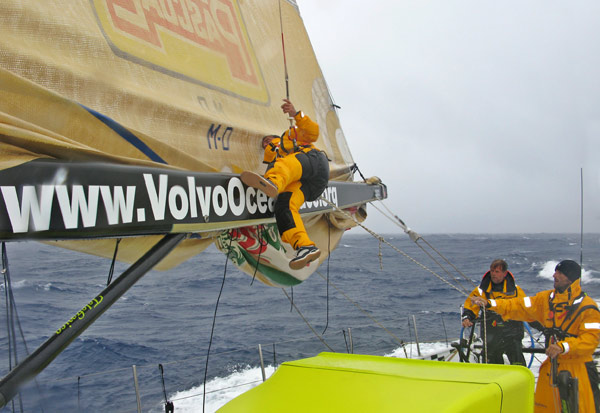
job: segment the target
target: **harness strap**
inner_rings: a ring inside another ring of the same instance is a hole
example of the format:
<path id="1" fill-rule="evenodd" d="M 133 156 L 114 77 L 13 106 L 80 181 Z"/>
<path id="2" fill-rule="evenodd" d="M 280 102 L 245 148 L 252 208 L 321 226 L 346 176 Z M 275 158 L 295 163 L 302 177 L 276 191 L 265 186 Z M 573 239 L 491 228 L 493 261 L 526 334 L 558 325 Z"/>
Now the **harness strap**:
<path id="1" fill-rule="evenodd" d="M 280 147 L 284 152 L 288 154 L 298 152 L 298 148 L 297 144 L 296 137 L 292 137 L 292 130 L 294 133 L 294 135 L 298 135 L 297 134 L 295 127 L 291 126 L 288 130 L 289 140 L 293 141 L 292 142 L 292 146 L 291 151 L 285 148 L 285 141 L 284 137 L 285 135 L 285 131 L 282 135 L 281 138 Z"/>
<path id="2" fill-rule="evenodd" d="M 552 319 L 554 327 L 544 329 L 543 333 L 546 337 L 546 347 L 548 346 L 549 338 L 552 336 L 556 336 L 559 340 L 563 340 L 568 337 L 579 337 L 575 334 L 567 332 L 578 318 L 580 314 L 589 309 L 591 309 L 600 312 L 600 309 L 596 306 L 592 304 L 580 307 L 582 300 L 579 303 L 569 306 L 564 317 L 563 321 L 560 326 L 556 326 L 555 321 L 555 317 Z M 551 300 L 553 298 L 549 297 L 549 305 L 550 311 L 554 312 L 555 307 Z M 577 300 L 586 296 L 587 295 L 583 292 L 575 299 Z M 570 320 L 566 326 L 564 326 L 568 319 Z"/>
<path id="3" fill-rule="evenodd" d="M 577 313 L 572 319 L 568 325 L 564 330 L 565 332 L 569 330 L 569 329 L 580 314 L 584 311 L 588 309 L 592 309 L 596 311 L 600 312 L 600 308 L 599 310 L 598 307 L 594 305 L 587 305 L 582 307 L 581 307 Z"/>
<path id="4" fill-rule="evenodd" d="M 572 315 L 577 309 L 581 303 L 581 300 L 579 303 L 572 305 L 568 306 L 563 321 L 559 327 L 556 326 L 556 317 L 552 318 L 553 323 L 553 327 L 558 328 L 566 332 L 569 328 L 563 329 L 562 327 L 568 318 L 569 319 Z M 548 296 L 549 307 L 550 311 L 554 313 L 555 309 L 555 306 L 552 300 L 552 295 Z M 585 297 L 586 294 L 583 291 L 580 295 L 573 300 L 574 302 Z"/>

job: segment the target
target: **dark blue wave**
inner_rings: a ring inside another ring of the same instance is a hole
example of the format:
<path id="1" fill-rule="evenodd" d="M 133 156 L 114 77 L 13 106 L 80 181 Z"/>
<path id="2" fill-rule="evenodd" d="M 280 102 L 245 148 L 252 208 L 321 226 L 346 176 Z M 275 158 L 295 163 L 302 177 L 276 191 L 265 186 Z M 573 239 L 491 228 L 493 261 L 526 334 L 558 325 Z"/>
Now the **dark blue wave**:
<path id="1" fill-rule="evenodd" d="M 202 382 L 215 308 L 224 273 L 225 256 L 212 248 L 168 272 L 151 271 L 49 365 L 38 378 L 46 399 L 37 395 L 36 385 L 28 387 L 26 396 L 32 410 L 45 406 L 44 411 L 77 411 L 78 395 L 82 411 L 135 410 L 135 396 L 133 392 L 132 365 L 137 367 L 144 411 L 159 405 L 162 398 L 162 385 L 158 363 L 163 364 L 167 391 L 188 389 Z M 466 297 L 388 246 L 383 244 L 379 260 L 379 242 L 370 236 L 350 233 L 344 236 L 341 247 L 333 251 L 329 263 L 329 279 L 349 297 L 350 301 L 316 274 L 293 289 L 294 303 L 308 322 L 320 333 L 327 327 L 325 341 L 336 351 L 346 351 L 348 328 L 352 329 L 355 347 L 366 353 L 385 354 L 400 346 L 395 337 L 406 342 L 414 340 L 413 314 L 421 341 L 440 341 L 459 336 L 459 308 Z M 314 355 L 329 348 L 316 338 L 279 288 L 266 287 L 229 264 L 216 318 L 207 377 L 225 376 L 243 365 L 258 366 L 258 343 L 262 345 L 268 364 Z M 41 343 L 99 292 L 105 284 L 111 261 L 41 244 L 17 243 L 7 245 L 15 296 L 26 337 L 32 347 Z M 549 261 L 579 257 L 578 235 L 549 234 L 479 235 L 446 234 L 423 236 L 440 251 L 469 279 L 478 283 L 493 258 L 505 258 L 519 285 L 529 293 L 552 288 L 551 278 L 539 278 L 539 273 Z M 600 255 L 600 239 L 596 234 L 585 238 L 584 269 L 591 269 L 592 282 L 584 283 L 583 288 L 592 298 L 600 298 Z M 445 274 L 406 237 L 395 233 L 390 242 L 445 278 Z M 8 357 L 4 352 L 0 357 L 3 374 L 8 369 Z M 5 334 L 0 341 L 0 351 L 8 349 Z M 466 288 L 471 290 L 472 284 L 456 274 Z M 328 273 L 326 263 L 319 270 L 324 276 Z M 117 274 L 127 266 L 117 263 Z M 388 332 L 374 323 L 373 318 L 387 328 Z"/>

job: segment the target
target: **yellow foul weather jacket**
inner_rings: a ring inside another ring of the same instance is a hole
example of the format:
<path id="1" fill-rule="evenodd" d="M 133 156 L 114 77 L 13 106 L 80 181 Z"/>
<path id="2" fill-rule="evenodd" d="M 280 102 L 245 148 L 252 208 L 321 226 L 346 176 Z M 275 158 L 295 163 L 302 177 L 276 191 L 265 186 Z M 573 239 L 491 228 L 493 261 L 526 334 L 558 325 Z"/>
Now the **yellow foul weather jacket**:
<path id="1" fill-rule="evenodd" d="M 521 321 L 504 320 L 499 314 L 489 310 L 485 310 L 485 326 L 481 323 L 481 336 L 486 340 L 486 346 L 482 355 L 488 363 L 504 364 L 504 353 L 511 364 L 527 365 L 522 350 L 522 341 L 524 334 L 524 327 Z M 524 292 L 515 282 L 513 274 L 508 271 L 502 283 L 494 284 L 491 279 L 491 274 L 489 270 L 483 277 L 479 286 L 473 290 L 465 302 L 462 315 L 463 320 L 468 319 L 472 322 L 477 318 L 480 308 L 471 302 L 472 297 L 481 297 L 487 299 L 507 299 L 526 296 Z"/>
<path id="2" fill-rule="evenodd" d="M 490 270 L 483 277 L 480 285 L 472 291 L 465 301 L 464 305 L 463 318 L 467 318 L 472 321 L 478 316 L 480 308 L 471 302 L 471 297 L 481 297 L 487 299 L 506 299 L 525 296 L 524 291 L 515 282 L 513 274 L 509 271 L 502 283 L 501 291 L 493 289 L 493 285 L 490 279 Z"/>
<path id="3" fill-rule="evenodd" d="M 595 381 L 595 390 L 598 394 L 598 374 L 592 356 L 600 341 L 600 312 L 595 302 L 581 290 L 580 279 L 576 279 L 563 293 L 553 290 L 543 291 L 532 297 L 517 298 L 506 300 L 490 300 L 490 308 L 505 318 L 530 322 L 537 321 L 548 329 L 553 328 L 557 333 L 558 343 L 564 351 L 558 355 L 558 371 L 565 370 L 578 379 L 579 412 L 598 412 L 594 398 L 593 389 Z M 551 369 L 551 361 L 548 357 L 541 365 L 535 393 L 535 412 L 551 412 L 562 411 L 559 404 L 558 388 L 552 386 Z"/>
<path id="4" fill-rule="evenodd" d="M 263 159 L 264 163 L 269 163 L 275 160 L 277 155 L 284 157 L 294 153 L 294 144 L 292 139 L 296 138 L 296 144 L 302 152 L 306 152 L 315 148 L 313 143 L 317 141 L 319 134 L 319 125 L 313 121 L 300 110 L 294 117 L 295 122 L 295 126 L 287 130 L 283 133 L 281 138 L 271 141 L 271 145 L 267 145 L 265 150 Z"/>
<path id="5" fill-rule="evenodd" d="M 315 245 L 306 232 L 305 228 L 299 213 L 299 209 L 305 201 L 313 201 L 321 195 L 327 185 L 329 177 L 329 167 L 326 155 L 317 149 L 313 144 L 319 137 L 319 126 L 300 111 L 294 116 L 295 126 L 285 131 L 280 139 L 275 139 L 265 148 L 263 162 L 273 165 L 267 169 L 264 176 L 278 187 L 278 196 L 275 206 L 275 216 L 282 241 L 288 243 L 295 249 L 306 246 Z M 293 139 L 297 140 L 294 148 Z"/>

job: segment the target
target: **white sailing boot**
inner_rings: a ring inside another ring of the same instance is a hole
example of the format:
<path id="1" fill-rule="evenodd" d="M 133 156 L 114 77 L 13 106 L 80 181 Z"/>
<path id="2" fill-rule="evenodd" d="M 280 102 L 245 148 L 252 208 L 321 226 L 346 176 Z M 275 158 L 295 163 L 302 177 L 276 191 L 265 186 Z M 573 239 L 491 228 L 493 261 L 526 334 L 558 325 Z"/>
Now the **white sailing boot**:
<path id="1" fill-rule="evenodd" d="M 291 269 L 298 270 L 303 268 L 320 257 L 321 253 L 317 247 L 313 246 L 304 246 L 296 249 L 296 257 L 289 262 L 289 266 Z"/>
<path id="2" fill-rule="evenodd" d="M 269 197 L 275 198 L 278 194 L 278 187 L 269 180 L 258 174 L 250 171 L 245 171 L 240 174 L 240 178 L 245 185 L 261 190 L 263 192 Z"/>

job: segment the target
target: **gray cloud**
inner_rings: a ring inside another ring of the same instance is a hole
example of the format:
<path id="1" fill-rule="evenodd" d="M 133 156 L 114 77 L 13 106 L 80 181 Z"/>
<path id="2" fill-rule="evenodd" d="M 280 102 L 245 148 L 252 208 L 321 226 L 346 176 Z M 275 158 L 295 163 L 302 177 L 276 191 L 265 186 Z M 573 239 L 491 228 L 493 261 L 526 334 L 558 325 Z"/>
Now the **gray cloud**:
<path id="1" fill-rule="evenodd" d="M 354 157 L 364 175 L 379 175 L 389 187 L 387 206 L 418 232 L 578 232 L 580 225 L 580 168 L 584 168 L 585 232 L 600 232 L 600 170 L 597 165 L 600 146 L 600 26 L 600 3 L 593 1 L 455 1 L 376 1 L 372 2 L 299 0 L 299 8 L 335 102 L 341 106 L 340 120 Z M 393 228 L 372 209 L 367 224 L 382 232 Z"/>

